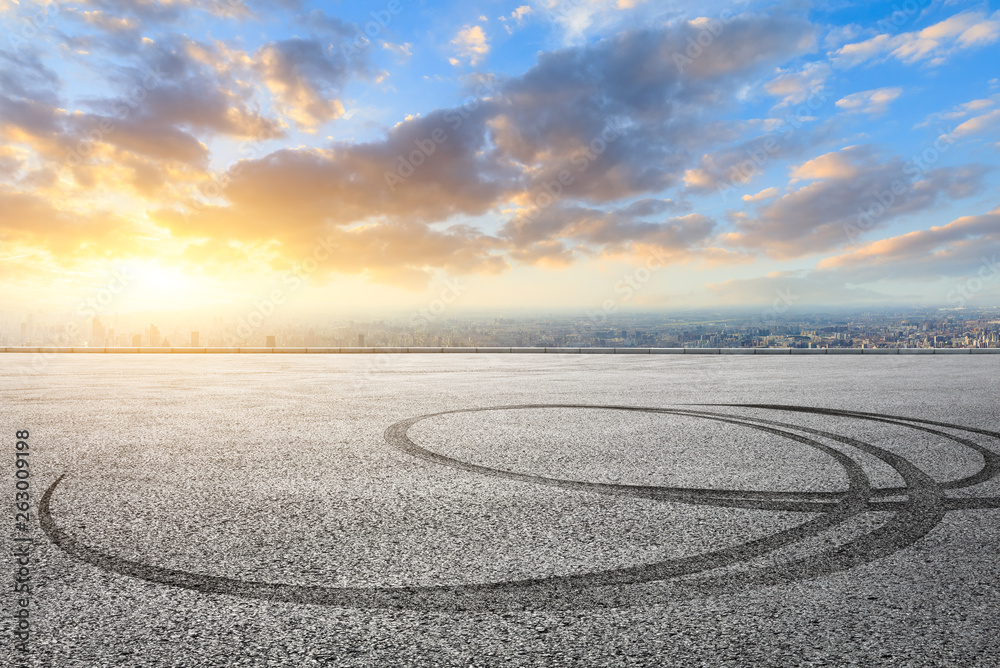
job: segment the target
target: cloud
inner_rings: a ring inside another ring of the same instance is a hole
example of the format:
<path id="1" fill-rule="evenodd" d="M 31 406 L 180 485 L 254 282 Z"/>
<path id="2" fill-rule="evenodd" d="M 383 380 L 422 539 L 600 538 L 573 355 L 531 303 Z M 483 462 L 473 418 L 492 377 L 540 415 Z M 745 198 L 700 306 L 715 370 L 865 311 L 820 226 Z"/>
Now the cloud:
<path id="1" fill-rule="evenodd" d="M 396 56 L 397 60 L 402 61 L 408 60 L 412 55 L 412 44 L 408 42 L 400 44 L 395 44 L 387 41 L 383 41 L 383 48 Z"/>
<path id="2" fill-rule="evenodd" d="M 950 110 L 943 112 L 932 113 L 922 122 L 914 126 L 916 128 L 929 126 L 933 123 L 939 123 L 943 121 L 954 121 L 962 119 L 995 106 L 1000 96 L 995 95 L 988 98 L 982 98 L 973 100 L 954 106 Z"/>
<path id="3" fill-rule="evenodd" d="M 596 203 L 656 192 L 675 186 L 688 169 L 691 148 L 715 143 L 729 131 L 722 125 L 706 123 L 706 115 L 731 106 L 741 85 L 764 68 L 814 47 L 814 27 L 796 17 L 782 14 L 768 17 L 741 17 L 732 20 L 712 45 L 692 60 L 683 55 L 703 28 L 691 21 L 659 29 L 628 31 L 589 46 L 572 47 L 542 54 L 536 66 L 503 87 L 503 103 L 490 123 L 492 141 L 500 154 L 527 168 L 531 178 L 527 188 L 533 202 L 566 170 L 574 177 L 564 194 Z"/>
<path id="4" fill-rule="evenodd" d="M 513 34 L 514 31 L 509 23 L 513 23 L 517 28 L 525 24 L 526 17 L 534 13 L 533 7 L 527 5 L 523 5 L 516 7 L 509 15 L 502 15 L 498 18 L 501 23 L 508 34 Z"/>
<path id="5" fill-rule="evenodd" d="M 970 119 L 961 124 L 952 132 L 952 136 L 956 138 L 960 138 L 972 135 L 984 133 L 990 131 L 995 135 L 995 131 L 1000 128 L 1000 108 Z"/>
<path id="6" fill-rule="evenodd" d="M 809 179 L 809 182 L 758 208 L 756 213 L 741 211 L 729 212 L 735 231 L 725 236 L 726 244 L 731 247 L 762 251 L 774 257 L 789 258 L 833 250 L 852 242 L 855 237 L 902 215 L 927 210 L 943 200 L 968 197 L 979 191 L 986 168 L 976 165 L 958 168 L 925 169 L 896 157 L 882 157 L 870 146 L 853 146 L 812 159 L 792 170 L 793 179 Z"/>
<path id="7" fill-rule="evenodd" d="M 569 44 L 584 43 L 591 33 L 612 29 L 632 15 L 632 11 L 644 4 L 646 0 L 533 0 L 535 12 L 551 21 L 562 30 L 564 43 Z M 669 13 L 674 16 L 689 15 L 693 12 L 710 10 L 703 2 L 686 12 L 684 8 L 672 6 Z M 650 13 L 662 19 L 658 22 L 666 22 L 660 16 L 664 11 L 654 3 L 649 3 L 653 6 Z M 726 5 L 720 5 L 720 9 Z"/>
<path id="8" fill-rule="evenodd" d="M 839 272 L 857 281 L 871 281 L 892 279 L 907 280 L 918 278 L 925 280 L 974 274 L 985 258 L 990 259 L 1000 254 L 1000 206 L 987 214 L 961 217 L 945 225 L 870 242 L 850 252 L 827 258 L 819 262 L 817 269 L 829 272 Z"/>
<path id="9" fill-rule="evenodd" d="M 887 87 L 850 94 L 836 102 L 837 107 L 849 113 L 864 113 L 870 115 L 880 115 L 888 111 L 889 105 L 902 94 L 903 89 L 899 87 Z"/>
<path id="10" fill-rule="evenodd" d="M 456 47 L 457 58 L 450 59 L 451 64 L 458 65 L 464 60 L 473 67 L 479 64 L 488 54 L 490 50 L 487 37 L 481 26 L 466 26 L 459 31 L 457 35 L 450 43 Z"/>
<path id="11" fill-rule="evenodd" d="M 844 45 L 829 55 L 836 65 L 849 67 L 867 62 L 891 57 L 908 64 L 924 62 L 930 65 L 938 65 L 944 62 L 949 56 L 962 50 L 980 47 L 996 42 L 1000 37 L 1000 10 L 990 15 L 982 11 L 967 11 L 955 15 L 923 30 L 903 33 L 897 35 L 881 34 L 864 41 Z"/>
<path id="12" fill-rule="evenodd" d="M 871 288 L 851 284 L 846 280 L 836 281 L 833 277 L 812 272 L 797 272 L 787 271 L 751 278 L 734 279 L 705 285 L 707 292 L 711 295 L 713 302 L 733 306 L 761 308 L 760 318 L 763 325 L 779 319 L 782 313 L 794 317 L 795 309 L 820 305 L 882 303 L 891 301 L 895 298 Z"/>
<path id="13" fill-rule="evenodd" d="M 100 210 L 87 214 L 57 208 L 45 198 L 29 192 L 19 191 L 9 186 L 0 185 L 0 239 L 7 248 L 13 247 L 44 250 L 56 256 L 65 264 L 81 259 L 91 259 L 113 252 L 119 255 L 135 254 L 143 245 L 139 242 L 139 229 L 128 221 L 110 211 Z"/>
<path id="14" fill-rule="evenodd" d="M 332 44 L 328 46 L 317 40 L 292 38 L 263 45 L 254 55 L 255 67 L 266 85 L 276 98 L 283 114 L 292 119 L 302 130 L 315 131 L 317 127 L 344 114 L 344 106 L 338 97 L 346 83 L 355 76 L 371 74 L 366 61 L 359 57 L 348 57 L 346 50 L 339 50 Z"/>
<path id="15" fill-rule="evenodd" d="M 523 212 L 506 223 L 500 231 L 500 236 L 511 241 L 520 253 L 519 257 L 523 262 L 528 257 L 549 257 L 538 253 L 540 249 L 557 250 L 558 257 L 567 258 L 566 242 L 581 250 L 613 254 L 624 253 L 639 245 L 680 256 L 702 247 L 714 232 L 715 222 L 704 215 L 696 214 L 670 218 L 661 222 L 645 221 L 640 218 L 653 217 L 669 208 L 673 208 L 671 204 L 646 201 L 622 209 L 607 211 L 569 205 Z"/>
<path id="16" fill-rule="evenodd" d="M 464 119 L 454 110 L 441 110 L 397 124 L 382 141 L 354 145 L 345 143 L 326 149 L 281 150 L 261 158 L 240 161 L 226 173 L 225 206 L 199 207 L 187 218 L 164 210 L 158 216 L 175 234 L 245 240 L 270 240 L 313 235 L 330 226 L 345 226 L 382 219 L 434 223 L 461 214 L 472 216 L 483 214 L 502 199 L 512 175 L 493 165 L 490 157 L 482 152 L 486 143 L 484 124 L 490 109 L 484 104 Z M 432 153 L 421 153 L 417 146 L 433 147 Z"/>
<path id="17" fill-rule="evenodd" d="M 141 24 L 137 19 L 129 17 L 113 16 L 101 11 L 85 11 L 79 14 L 85 22 L 102 30 L 109 33 L 132 33 L 136 32 L 141 28 Z"/>
<path id="18" fill-rule="evenodd" d="M 770 187 L 752 195 L 745 195 L 742 197 L 743 201 L 750 202 L 758 202 L 773 198 L 779 195 L 780 193 L 779 189 L 775 187 Z"/>
<path id="19" fill-rule="evenodd" d="M 780 108 L 800 104 L 812 95 L 822 90 L 831 72 L 830 66 L 825 63 L 809 63 L 798 71 L 779 70 L 779 75 L 764 85 L 765 90 L 773 96 L 780 98 L 776 106 Z"/>
<path id="20" fill-rule="evenodd" d="M 702 156 L 697 165 L 687 170 L 684 175 L 685 191 L 692 194 L 702 194 L 716 190 L 724 201 L 728 200 L 731 189 L 747 185 L 760 176 L 774 163 L 781 160 L 796 159 L 813 150 L 815 146 L 830 138 L 833 127 L 829 122 L 803 131 L 808 118 L 797 115 L 778 120 L 777 124 L 767 123 L 763 125 L 775 130 L 762 135 Z"/>
<path id="21" fill-rule="evenodd" d="M 332 16 L 327 15 L 322 9 L 314 9 L 307 13 L 297 13 L 296 23 L 316 33 L 342 38 L 349 38 L 354 39 L 360 31 L 356 25 Z"/>
<path id="22" fill-rule="evenodd" d="M 679 259 L 710 252 L 705 243 L 714 233 L 715 221 L 699 214 L 679 215 L 687 206 L 652 195 L 676 182 L 692 147 L 726 132 L 704 122 L 704 110 L 727 105 L 743 81 L 776 61 L 812 47 L 813 29 L 799 18 L 783 15 L 739 18 L 695 63 L 682 69 L 675 66 L 670 54 L 686 47 L 697 26 L 686 23 L 660 29 L 627 32 L 594 45 L 568 48 L 541 56 L 537 65 L 521 76 L 501 82 L 482 78 L 474 103 L 409 117 L 394 126 L 382 139 L 356 144 L 337 142 L 324 149 L 281 150 L 261 158 L 241 161 L 220 178 L 228 183 L 221 200 L 210 205 L 189 203 L 187 215 L 164 208 L 152 217 L 179 238 L 214 238 L 246 243 L 276 243 L 280 257 L 291 259 L 318 238 L 332 233 L 356 250 L 361 240 L 374 249 L 380 237 L 405 228 L 409 234 L 431 234 L 431 228 L 457 216 L 478 217 L 504 207 L 518 211 L 496 237 L 468 230 L 433 240 L 445 244 L 469 243 L 474 248 L 466 262 L 448 264 L 483 271 L 499 270 L 507 260 L 563 264 L 580 254 L 640 252 L 656 247 Z M 636 201 L 604 212 L 578 201 L 610 202 L 629 198 Z M 342 267 L 360 267 L 360 258 L 379 259 L 373 251 L 344 257 Z M 418 262 L 444 262 L 443 257 L 427 251 L 409 267 L 423 272 Z M 558 204 L 538 207 L 541 195 L 549 198 L 556 187 Z M 649 69 L 645 64 L 659 59 L 666 67 Z M 559 180 L 571 173 L 572 184 Z"/>
<path id="23" fill-rule="evenodd" d="M 851 179 L 858 176 L 860 168 L 853 162 L 866 153 L 866 148 L 853 146 L 839 151 L 822 155 L 803 163 L 792 170 L 792 176 L 796 179 L 823 180 L 838 180 Z"/>
<path id="24" fill-rule="evenodd" d="M 297 8 L 298 3 L 284 0 L 166 0 L 83 0 L 82 4 L 96 8 L 109 15 L 121 17 L 135 17 L 148 24 L 169 25 L 179 23 L 183 20 L 190 20 L 191 12 L 203 12 L 218 17 L 240 19 L 250 18 L 256 12 L 264 12 L 278 8 Z"/>
<path id="25" fill-rule="evenodd" d="M 237 162 L 212 176 L 210 150 L 219 135 L 243 139 L 280 136 L 286 119 L 309 131 L 340 114 L 343 89 L 353 77 L 369 75 L 368 62 L 337 48 L 348 28 L 334 22 L 323 29 L 333 38 L 296 38 L 266 43 L 252 54 L 225 43 L 166 36 L 142 44 L 130 58 L 107 73 L 119 90 L 132 90 L 151 71 L 164 73 L 124 115 L 121 100 L 109 97 L 78 101 L 83 110 L 60 113 L 55 96 L 37 101 L 39 109 L 21 109 L 15 117 L 37 130 L 37 144 L 56 156 L 102 123 L 114 126 L 73 172 L 81 199 L 85 190 L 120 189 L 123 182 L 145 197 L 160 196 L 161 207 L 146 206 L 150 224 L 161 227 L 175 243 L 194 244 L 187 261 L 218 254 L 220 268 L 244 261 L 233 249 L 267 249 L 273 267 L 283 267 L 311 253 L 319 239 L 330 247 L 330 271 L 360 273 L 380 282 L 427 276 L 434 270 L 494 273 L 514 262 L 565 264 L 576 257 L 661 252 L 679 261 L 740 253 L 710 246 L 717 222 L 662 194 L 677 185 L 695 156 L 717 142 L 732 141 L 742 130 L 712 119 L 736 108 L 738 92 L 768 70 L 815 47 L 815 30 L 801 15 L 782 14 L 736 17 L 703 53 L 681 64 L 676 59 L 705 28 L 703 22 L 677 22 L 652 29 L 627 31 L 596 43 L 545 53 L 524 75 L 498 80 L 480 77 L 475 99 L 463 105 L 407 117 L 378 138 L 363 142 L 338 141 L 316 148 L 287 148 Z M 496 235 L 456 222 L 502 213 L 509 220 Z M 210 199 L 197 194 L 196 187 L 213 181 L 221 184 Z M 558 188 L 553 206 L 539 206 L 540 195 L 550 196 Z"/>
<path id="26" fill-rule="evenodd" d="M 519 23 L 523 22 L 525 17 L 533 12 L 533 10 L 530 6 L 526 5 L 521 5 L 516 8 L 510 15 L 510 17 Z"/>

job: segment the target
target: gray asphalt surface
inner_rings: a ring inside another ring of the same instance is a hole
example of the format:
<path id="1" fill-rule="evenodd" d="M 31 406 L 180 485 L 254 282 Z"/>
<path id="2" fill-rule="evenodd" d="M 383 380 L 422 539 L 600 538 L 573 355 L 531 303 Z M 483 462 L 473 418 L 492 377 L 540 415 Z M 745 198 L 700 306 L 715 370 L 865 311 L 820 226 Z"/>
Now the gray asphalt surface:
<path id="1" fill-rule="evenodd" d="M 0 381 L 4 426 L 11 453 L 16 429 L 31 430 L 33 499 L 49 488 L 46 529 L 35 523 L 33 665 L 71 666 L 578 665 L 999 665 L 999 514 L 998 437 L 929 422 L 1000 432 L 1000 358 L 986 357 L 707 357 L 454 355 L 442 356 L 54 356 L 40 364 L 30 355 L 4 355 Z M 5 499 L 13 493 L 13 475 L 6 475 Z M 808 407 L 822 412 L 791 411 L 774 405 Z"/>

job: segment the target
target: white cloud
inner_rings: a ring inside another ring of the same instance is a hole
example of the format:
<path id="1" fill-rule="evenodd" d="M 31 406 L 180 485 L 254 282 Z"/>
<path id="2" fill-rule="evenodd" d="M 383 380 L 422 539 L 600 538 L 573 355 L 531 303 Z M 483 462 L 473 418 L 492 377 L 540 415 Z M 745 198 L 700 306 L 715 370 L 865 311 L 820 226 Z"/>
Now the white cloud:
<path id="1" fill-rule="evenodd" d="M 583 42 L 588 35 L 598 29 L 607 29 L 618 21 L 623 10 L 632 10 L 641 5 L 645 4 L 645 0 L 533 0 L 533 4 L 540 14 L 547 16 L 563 30 L 565 42 L 569 44 Z"/>
<path id="2" fill-rule="evenodd" d="M 387 41 L 383 41 L 383 48 L 391 52 L 400 60 L 404 60 L 409 59 L 412 55 L 412 43 L 406 42 L 400 44 L 396 44 Z"/>
<path id="3" fill-rule="evenodd" d="M 931 114 L 922 122 L 914 126 L 916 128 L 927 127 L 933 123 L 945 121 L 955 121 L 966 118 L 972 115 L 994 107 L 1000 99 L 1000 95 L 995 95 L 988 98 L 983 98 L 974 100 L 954 106 L 950 110 Z"/>
<path id="4" fill-rule="evenodd" d="M 850 146 L 839 151 L 828 153 L 812 159 L 796 167 L 792 172 L 793 178 L 811 180 L 839 180 L 855 178 L 859 170 L 856 164 L 857 156 L 863 153 L 859 147 Z"/>
<path id="5" fill-rule="evenodd" d="M 966 136 L 983 133 L 988 130 L 1000 130 L 1000 109 L 996 109 L 985 114 L 972 118 L 958 126 L 952 133 L 953 137 L 960 138 Z"/>
<path id="6" fill-rule="evenodd" d="M 892 57 L 909 64 L 924 62 L 933 65 L 941 64 L 950 55 L 960 50 L 982 46 L 996 42 L 1000 37 L 1000 11 L 989 15 L 981 11 L 966 11 L 958 14 L 925 29 L 895 35 L 881 34 L 864 41 L 845 45 L 830 54 L 836 65 L 852 66 L 879 58 Z"/>
<path id="7" fill-rule="evenodd" d="M 516 8 L 511 14 L 510 17 L 519 23 L 523 22 L 525 16 L 532 13 L 533 9 L 527 5 L 523 5 Z"/>
<path id="8" fill-rule="evenodd" d="M 750 202 L 757 202 L 773 198 L 779 195 L 781 191 L 776 187 L 770 187 L 752 195 L 745 195 L 742 197 L 743 201 Z"/>
<path id="9" fill-rule="evenodd" d="M 785 70 L 779 70 L 779 75 L 764 85 L 766 91 L 773 96 L 781 98 L 776 107 L 784 107 L 802 103 L 812 94 L 822 89 L 831 72 L 829 66 L 824 63 L 810 63 L 797 72 Z"/>
<path id="10" fill-rule="evenodd" d="M 849 113 L 864 113 L 872 115 L 879 115 L 885 113 L 888 109 L 890 104 L 902 94 L 902 88 L 894 87 L 876 89 L 855 93 L 847 96 L 836 102 L 837 107 Z"/>
<path id="11" fill-rule="evenodd" d="M 458 58 L 452 58 L 448 61 L 453 65 L 459 65 L 464 57 L 474 67 L 489 53 L 490 48 L 486 34 L 482 27 L 478 26 L 465 26 L 451 42 L 457 49 Z"/>

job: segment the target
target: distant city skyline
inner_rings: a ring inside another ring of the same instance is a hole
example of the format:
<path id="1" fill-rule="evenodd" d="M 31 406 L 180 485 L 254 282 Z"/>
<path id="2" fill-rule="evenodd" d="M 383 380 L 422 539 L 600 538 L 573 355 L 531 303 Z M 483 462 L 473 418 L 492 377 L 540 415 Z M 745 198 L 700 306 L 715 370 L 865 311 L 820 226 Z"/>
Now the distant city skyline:
<path id="1" fill-rule="evenodd" d="M 1000 348 L 1000 309 L 924 309 L 907 311 L 857 312 L 840 311 L 813 313 L 772 307 L 755 314 L 732 311 L 727 313 L 697 312 L 669 315 L 661 313 L 624 313 L 607 316 L 597 313 L 528 314 L 488 317 L 444 317 L 432 322 L 401 318 L 339 321 L 330 319 L 262 321 L 257 327 L 242 318 L 175 318 L 144 324 L 131 317 L 106 321 L 98 317 L 92 318 L 87 329 L 76 319 L 36 320 L 31 313 L 20 324 L 6 312 L 0 313 L 0 346 L 129 348 L 246 347 L 486 347 L 491 346 L 544 347 L 738 348 L 745 347 L 857 348 L 902 347 L 963 348 Z"/>
<path id="2" fill-rule="evenodd" d="M 582 0 L 318 2 L 123 2 L 119 0 L 0 2 L 0 279 L 4 288 L 0 308 L 94 315 L 197 311 L 247 317 L 257 308 L 294 316 L 427 311 L 440 301 L 450 314 L 491 309 L 659 310 L 740 307 L 909 304 L 954 307 L 1000 305 L 1000 4 L 994 1 L 824 2 Z"/>

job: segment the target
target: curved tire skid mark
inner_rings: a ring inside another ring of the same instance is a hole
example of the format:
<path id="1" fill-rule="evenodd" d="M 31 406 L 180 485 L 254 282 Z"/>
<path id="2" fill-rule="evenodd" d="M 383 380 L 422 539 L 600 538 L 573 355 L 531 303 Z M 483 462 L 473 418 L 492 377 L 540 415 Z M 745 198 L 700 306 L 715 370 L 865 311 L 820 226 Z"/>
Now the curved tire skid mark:
<path id="1" fill-rule="evenodd" d="M 863 442 L 827 432 L 762 419 L 685 410 L 572 404 L 529 404 L 523 405 L 447 411 L 401 421 L 386 429 L 386 442 L 413 456 L 455 469 L 517 481 L 605 494 L 633 496 L 658 500 L 754 509 L 823 513 L 804 523 L 746 543 L 698 555 L 623 568 L 570 575 L 476 584 L 402 587 L 334 587 L 290 585 L 202 575 L 119 558 L 85 545 L 58 528 L 51 514 L 51 497 L 64 475 L 45 492 L 38 511 L 43 529 L 52 542 L 74 557 L 110 572 L 205 593 L 232 595 L 248 598 L 341 607 L 437 610 L 547 609 L 656 603 L 666 598 L 692 597 L 814 578 L 880 559 L 921 539 L 939 522 L 948 508 L 938 483 L 902 457 Z M 591 483 L 524 474 L 465 462 L 421 448 L 408 439 L 407 430 L 422 419 L 455 413 L 536 408 L 568 408 L 622 410 L 685 415 L 743 425 L 787 438 L 825 452 L 844 468 L 850 486 L 847 492 L 817 493 L 714 490 Z M 738 573 L 699 574 L 756 558 L 821 533 L 872 508 L 871 496 L 888 490 L 873 490 L 860 466 L 841 451 L 786 429 L 819 435 L 866 452 L 893 466 L 907 485 L 895 492 L 907 494 L 907 501 L 894 502 L 895 515 L 877 530 L 815 556 Z M 824 409 L 824 414 L 857 417 L 862 415 Z M 655 587 L 623 587 L 655 582 Z M 738 407 L 777 408 L 772 406 L 743 406 Z M 964 430 L 956 425 L 940 425 Z"/>

